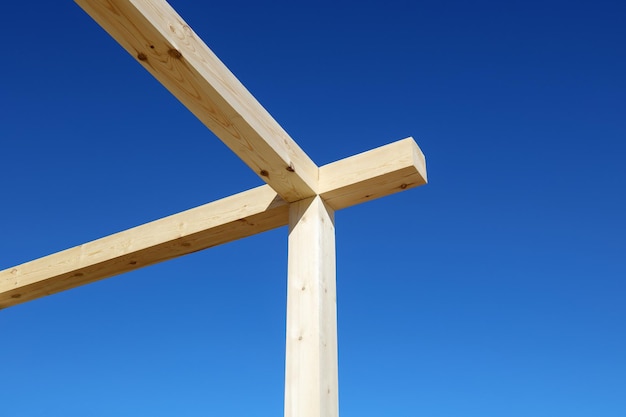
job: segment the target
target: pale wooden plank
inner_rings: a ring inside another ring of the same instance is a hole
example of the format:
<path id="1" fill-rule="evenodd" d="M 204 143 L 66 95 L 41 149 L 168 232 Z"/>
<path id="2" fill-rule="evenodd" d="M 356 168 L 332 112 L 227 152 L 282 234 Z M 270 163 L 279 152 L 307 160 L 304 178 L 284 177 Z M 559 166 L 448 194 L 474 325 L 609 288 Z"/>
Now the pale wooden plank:
<path id="1" fill-rule="evenodd" d="M 167 260 L 285 225 L 288 221 L 288 204 L 266 185 L 112 235 L 8 269 L 0 271 L 0 308 L 8 307 L 44 296 Z"/>
<path id="2" fill-rule="evenodd" d="M 338 417 L 338 383 L 335 242 L 334 211 L 318 196 L 290 204 L 288 259 L 288 282 L 285 393 L 285 417 Z"/>
<path id="3" fill-rule="evenodd" d="M 296 201 L 316 194 L 318 171 L 317 167 L 298 145 L 248 91 L 174 10 L 169 4 L 162 0 L 76 0 L 76 2 L 196 116 L 286 201 Z"/>
<path id="4" fill-rule="evenodd" d="M 329 206 L 337 210 L 426 184 L 427 180 L 425 158 L 419 147 L 411 137 L 320 167 L 319 180 L 320 195 Z"/>
<path id="5" fill-rule="evenodd" d="M 184 212 L 26 263 L 0 272 L 0 309 L 163 261 L 288 224 L 288 203 L 284 202 L 271 187 L 266 185 Z M 421 152 L 410 138 L 320 167 L 320 184 L 324 191 L 322 197 L 331 208 L 338 210 L 358 203 L 412 188 L 425 182 L 426 175 Z"/>

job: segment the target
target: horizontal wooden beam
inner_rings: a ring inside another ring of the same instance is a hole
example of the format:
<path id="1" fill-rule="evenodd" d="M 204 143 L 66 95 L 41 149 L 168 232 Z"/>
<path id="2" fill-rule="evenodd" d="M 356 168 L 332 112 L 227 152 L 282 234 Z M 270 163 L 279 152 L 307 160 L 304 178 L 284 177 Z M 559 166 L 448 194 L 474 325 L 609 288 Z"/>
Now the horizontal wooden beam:
<path id="1" fill-rule="evenodd" d="M 143 267 L 279 227 L 288 224 L 289 206 L 270 187 L 266 185 L 161 219 L 11 268 L 0 271 L 0 309 L 28 301 Z"/>
<path id="2" fill-rule="evenodd" d="M 426 184 L 427 180 L 425 157 L 413 139 L 411 137 L 320 167 L 319 187 L 321 196 L 327 205 L 336 210 L 341 209 L 371 200 Z"/>
<path id="3" fill-rule="evenodd" d="M 291 202 L 317 194 L 318 167 L 185 22 L 165 0 L 75 0 L 78 4 L 147 70 L 173 94 L 200 120 L 285 200 Z"/>
<path id="4" fill-rule="evenodd" d="M 265 185 L 189 210 L 4 270 L 0 272 L 0 309 L 5 308 L 38 298 L 177 257 L 289 224 L 289 205 L 270 186 Z M 320 167 L 320 183 L 324 188 L 323 198 L 335 210 L 411 188 L 424 183 L 426 176 L 423 156 L 411 138 Z"/>

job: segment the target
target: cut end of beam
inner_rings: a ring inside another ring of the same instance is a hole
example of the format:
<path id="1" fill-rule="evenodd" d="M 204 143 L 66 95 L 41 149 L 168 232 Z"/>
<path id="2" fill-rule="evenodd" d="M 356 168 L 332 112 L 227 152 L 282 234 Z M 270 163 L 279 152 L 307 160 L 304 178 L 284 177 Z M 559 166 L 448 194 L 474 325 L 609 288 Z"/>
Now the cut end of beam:
<path id="1" fill-rule="evenodd" d="M 341 209 L 426 184 L 427 180 L 425 157 L 412 137 L 404 139 L 327 165 L 320 168 L 319 181 L 320 195 L 329 206 L 336 210 Z"/>

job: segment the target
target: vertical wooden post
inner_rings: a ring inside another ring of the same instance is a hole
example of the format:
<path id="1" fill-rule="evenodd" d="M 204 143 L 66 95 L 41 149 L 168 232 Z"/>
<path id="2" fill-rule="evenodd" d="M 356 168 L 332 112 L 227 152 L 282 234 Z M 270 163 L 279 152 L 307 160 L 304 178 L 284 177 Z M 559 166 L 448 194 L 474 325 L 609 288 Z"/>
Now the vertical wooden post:
<path id="1" fill-rule="evenodd" d="M 334 211 L 317 196 L 290 204 L 289 232 L 286 355 L 285 394 L 285 417 L 338 417 L 337 319 L 336 308 L 336 281 Z"/>

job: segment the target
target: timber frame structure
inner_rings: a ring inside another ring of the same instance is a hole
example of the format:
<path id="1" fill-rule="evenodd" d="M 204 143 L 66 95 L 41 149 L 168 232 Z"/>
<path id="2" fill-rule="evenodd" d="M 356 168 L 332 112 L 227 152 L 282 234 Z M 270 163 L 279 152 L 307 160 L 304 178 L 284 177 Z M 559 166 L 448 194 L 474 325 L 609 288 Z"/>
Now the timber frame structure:
<path id="1" fill-rule="evenodd" d="M 289 224 L 285 380 L 285 417 L 333 417 L 338 415 L 337 343 L 334 211 L 427 183 L 424 155 L 411 137 L 324 166 L 318 167 L 246 89 L 170 6 L 163 0 L 75 0 L 78 4 L 258 175 L 267 184 L 192 209 L 4 270 L 0 272 L 0 309 L 11 306 Z"/>

